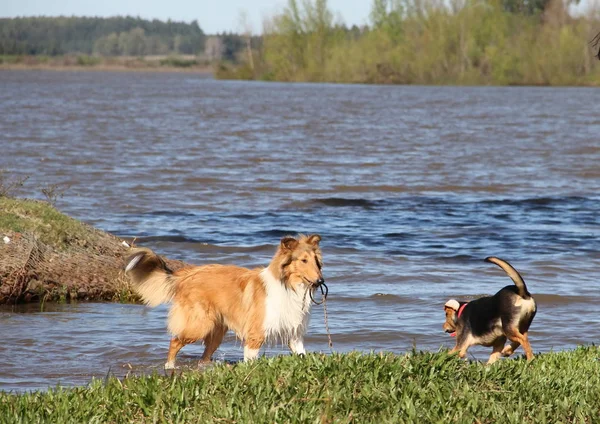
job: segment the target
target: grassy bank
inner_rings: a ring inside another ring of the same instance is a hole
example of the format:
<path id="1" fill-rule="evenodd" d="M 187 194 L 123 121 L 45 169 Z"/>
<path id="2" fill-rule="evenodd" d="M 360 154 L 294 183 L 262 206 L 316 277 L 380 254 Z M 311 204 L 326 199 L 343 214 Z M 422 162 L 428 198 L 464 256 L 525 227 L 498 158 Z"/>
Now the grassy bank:
<path id="1" fill-rule="evenodd" d="M 0 232 L 6 233 L 33 234 L 43 243 L 59 250 L 63 251 L 72 246 L 95 246 L 105 242 L 106 234 L 91 227 L 60 212 L 48 202 L 28 199 L 20 199 L 9 197 L 0 197 Z M 118 246 L 118 241 L 113 239 L 114 244 Z"/>
<path id="2" fill-rule="evenodd" d="M 119 238 L 94 228 L 62 213 L 48 202 L 4 196 L 0 198 L 0 304 L 10 303 L 87 300 L 112 300 L 129 301 L 137 299 L 130 289 L 122 268 L 127 249 Z"/>
<path id="3" fill-rule="evenodd" d="M 36 55 L 32 56 L 24 55 L 0 55 L 0 69 L 8 69 L 17 70 L 24 69 L 75 70 L 135 71 L 181 71 L 211 74 L 213 70 L 210 64 L 191 55 L 153 56 L 115 56 L 109 57 L 86 55 L 76 55 L 54 56 Z"/>
<path id="4" fill-rule="evenodd" d="M 0 304 L 57 301 L 63 302 L 81 300 L 135 302 L 139 298 L 131 289 L 129 282 L 123 271 L 124 262 L 128 249 L 120 238 L 102 231 L 66 215 L 47 202 L 0 195 Z M 174 270 L 186 265 L 179 261 L 166 260 Z"/>
<path id="5" fill-rule="evenodd" d="M 496 423 L 597 422 L 600 418 L 600 377 L 599 368 L 600 348 L 582 347 L 572 351 L 539 355 L 531 364 L 523 360 L 505 360 L 489 367 L 476 363 L 465 363 L 444 353 L 418 353 L 406 355 L 374 354 L 310 355 L 303 359 L 290 356 L 259 360 L 251 364 L 220 365 L 201 373 L 189 372 L 169 377 L 155 375 L 117 380 L 95 381 L 87 388 L 57 389 L 20 395 L 0 393 L 0 421 L 18 423 L 41 422 L 225 422 L 229 423 L 298 422 L 425 423 L 429 422 Z"/>

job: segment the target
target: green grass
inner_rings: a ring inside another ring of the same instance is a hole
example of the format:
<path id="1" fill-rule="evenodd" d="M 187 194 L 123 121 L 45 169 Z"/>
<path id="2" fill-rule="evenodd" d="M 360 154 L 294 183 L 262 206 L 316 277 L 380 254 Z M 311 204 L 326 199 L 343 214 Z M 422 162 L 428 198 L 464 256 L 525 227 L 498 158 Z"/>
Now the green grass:
<path id="1" fill-rule="evenodd" d="M 24 423 L 45 422 L 194 422 L 263 423 L 282 422 L 435 423 L 535 423 L 599 422 L 600 416 L 600 349 L 593 347 L 579 347 L 573 351 L 539 355 L 531 364 L 522 359 L 501 361 L 491 366 L 464 362 L 445 353 L 416 353 L 400 356 L 389 354 L 359 354 L 309 355 L 303 359 L 291 356 L 263 359 L 247 364 L 219 365 L 204 372 L 189 371 L 170 377 L 156 375 L 118 380 L 114 378 L 93 381 L 87 388 L 57 389 L 20 395 L 0 393 L 0 422 Z"/>
<path id="2" fill-rule="evenodd" d="M 37 64 L 45 64 L 50 62 L 51 60 L 50 56 L 40 54 L 40 55 L 31 56 L 27 55 L 0 55 L 0 64 L 12 65 L 19 64 L 27 64 L 33 62 Z"/>
<path id="3" fill-rule="evenodd" d="M 160 65 L 165 66 L 183 68 L 187 68 L 198 65 L 198 61 L 194 59 L 191 60 L 183 58 L 171 56 L 160 60 Z"/>
<path id="4" fill-rule="evenodd" d="M 101 59 L 102 58 L 88 55 L 80 55 L 78 56 L 77 57 L 77 62 L 76 60 L 77 65 L 84 66 L 93 66 L 97 65 L 101 63 Z"/>
<path id="5" fill-rule="evenodd" d="M 8 197 L 0 197 L 0 231 L 10 231 L 20 233 L 33 233 L 44 243 L 60 250 L 72 245 L 83 246 L 97 242 L 99 237 L 95 229 L 60 212 L 49 203 L 41 201 Z"/>
<path id="6" fill-rule="evenodd" d="M 23 60 L 23 56 L 17 55 L 0 55 L 0 64 L 12 64 L 21 63 Z"/>
<path id="7" fill-rule="evenodd" d="M 248 80 L 253 80 L 255 76 L 253 71 L 248 64 L 244 64 L 236 65 L 224 63 L 220 63 L 215 69 L 214 76 L 218 79 L 225 79 Z M 265 80 L 269 80 L 269 75 L 261 75 L 261 79 Z"/>

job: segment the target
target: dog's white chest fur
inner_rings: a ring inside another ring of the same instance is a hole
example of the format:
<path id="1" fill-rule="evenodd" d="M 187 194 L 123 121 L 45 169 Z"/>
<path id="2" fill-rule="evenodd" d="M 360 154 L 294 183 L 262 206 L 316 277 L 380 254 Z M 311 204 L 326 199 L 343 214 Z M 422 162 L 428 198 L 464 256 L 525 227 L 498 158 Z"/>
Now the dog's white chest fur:
<path id="1" fill-rule="evenodd" d="M 300 338 L 302 338 L 307 329 L 310 310 L 310 298 L 308 290 L 304 289 L 296 291 L 286 288 L 282 282 L 275 278 L 267 267 L 260 273 L 266 290 L 265 315 L 263 326 L 265 334 L 267 340 L 280 340 L 284 343 Z"/>

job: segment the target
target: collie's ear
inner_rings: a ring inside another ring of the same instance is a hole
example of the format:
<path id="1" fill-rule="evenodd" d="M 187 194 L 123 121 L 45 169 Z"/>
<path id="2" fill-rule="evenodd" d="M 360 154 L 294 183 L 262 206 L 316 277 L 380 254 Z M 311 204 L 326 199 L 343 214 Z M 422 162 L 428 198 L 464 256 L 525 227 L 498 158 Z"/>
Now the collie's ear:
<path id="1" fill-rule="evenodd" d="M 321 236 L 317 234 L 312 234 L 314 235 L 310 235 L 307 239 L 307 243 L 313 245 L 318 245 L 321 240 Z"/>
<path id="2" fill-rule="evenodd" d="M 298 240 L 293 237 L 289 236 L 285 236 L 281 240 L 280 246 L 282 250 L 288 250 L 290 251 L 295 249 L 299 243 Z"/>

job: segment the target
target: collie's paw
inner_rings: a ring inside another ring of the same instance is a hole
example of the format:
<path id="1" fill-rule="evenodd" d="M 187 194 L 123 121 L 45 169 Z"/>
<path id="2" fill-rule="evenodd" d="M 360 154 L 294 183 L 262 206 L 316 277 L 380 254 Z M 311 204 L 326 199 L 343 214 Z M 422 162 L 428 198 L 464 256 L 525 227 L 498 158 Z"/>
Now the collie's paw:
<path id="1" fill-rule="evenodd" d="M 167 362 L 166 364 L 165 362 L 164 369 L 167 370 L 174 370 L 175 368 L 175 363 L 173 362 Z"/>

